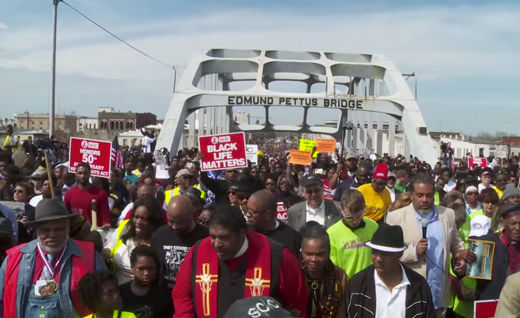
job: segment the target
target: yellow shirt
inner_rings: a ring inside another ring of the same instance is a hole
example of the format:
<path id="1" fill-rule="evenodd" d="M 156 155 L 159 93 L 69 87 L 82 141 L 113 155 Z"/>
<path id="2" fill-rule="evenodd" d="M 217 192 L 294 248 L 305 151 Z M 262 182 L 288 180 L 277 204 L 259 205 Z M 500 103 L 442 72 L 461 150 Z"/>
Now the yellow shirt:
<path id="1" fill-rule="evenodd" d="M 131 312 L 121 311 L 121 315 L 119 317 L 119 311 L 114 309 L 113 318 L 119 318 L 117 317 L 126 318 L 136 318 L 135 314 L 134 314 Z M 95 318 L 96 316 L 95 314 L 91 314 L 87 316 L 82 317 L 85 318 Z"/>
<path id="2" fill-rule="evenodd" d="M 498 187 L 494 186 L 493 188 L 498 195 L 499 199 L 501 199 L 504 193 L 504 190 L 500 190 Z"/>
<path id="3" fill-rule="evenodd" d="M 388 208 L 392 204 L 389 191 L 385 188 L 380 194 L 373 189 L 372 184 L 368 183 L 357 188 L 362 194 L 365 200 L 366 209 L 364 216 L 373 220 L 377 221 L 383 218 Z"/>

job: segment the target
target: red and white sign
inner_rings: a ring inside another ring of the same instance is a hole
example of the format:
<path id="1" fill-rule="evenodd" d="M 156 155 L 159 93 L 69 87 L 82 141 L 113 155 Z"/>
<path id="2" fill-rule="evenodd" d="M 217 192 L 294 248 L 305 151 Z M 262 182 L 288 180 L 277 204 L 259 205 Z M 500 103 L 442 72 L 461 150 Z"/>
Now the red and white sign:
<path id="1" fill-rule="evenodd" d="M 482 168 L 486 168 L 487 166 L 487 159 L 485 158 L 481 158 L 477 157 L 477 158 L 470 157 L 469 159 L 468 157 L 468 166 L 470 170 L 473 170 L 475 164 L 481 167 Z"/>
<path id="2" fill-rule="evenodd" d="M 75 173 L 77 165 L 82 162 L 89 164 L 91 171 L 91 176 L 97 177 L 110 178 L 111 156 L 111 142 L 70 137 L 69 154 L 69 171 Z"/>
<path id="3" fill-rule="evenodd" d="M 277 202 L 277 206 L 276 217 L 280 222 L 287 223 L 288 218 L 288 214 L 287 213 L 288 209 L 287 209 L 282 201 L 278 201 L 280 202 Z"/>
<path id="4" fill-rule="evenodd" d="M 498 304 L 498 300 L 485 300 L 481 301 L 475 301 L 474 304 L 474 317 L 477 318 L 491 318 L 495 317 L 495 312 Z"/>
<path id="5" fill-rule="evenodd" d="M 242 131 L 238 133 L 233 133 L 217 135 L 203 136 L 199 137 L 199 146 L 203 156 L 201 163 L 201 169 L 202 171 L 235 169 L 248 167 L 246 155 L 245 135 Z"/>

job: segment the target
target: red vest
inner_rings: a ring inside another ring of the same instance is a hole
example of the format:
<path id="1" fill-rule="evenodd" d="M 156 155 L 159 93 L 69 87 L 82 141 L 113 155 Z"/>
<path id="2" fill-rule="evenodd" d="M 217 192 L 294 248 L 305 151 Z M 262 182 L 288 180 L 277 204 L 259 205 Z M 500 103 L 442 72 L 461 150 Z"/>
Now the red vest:
<path id="1" fill-rule="evenodd" d="M 216 318 L 218 312 L 217 307 L 219 263 L 218 256 L 211 246 L 209 237 L 200 243 L 197 250 L 197 257 L 191 262 L 195 262 L 195 300 L 197 317 L 207 317 Z M 263 235 L 251 231 L 247 231 L 248 244 L 245 278 L 244 298 L 263 295 L 269 297 L 271 288 L 271 248 L 267 238 Z"/>
<path id="2" fill-rule="evenodd" d="M 72 254 L 72 270 L 70 284 L 70 296 L 75 309 L 80 316 L 84 316 L 93 313 L 80 301 L 78 285 L 81 279 L 84 275 L 95 271 L 95 252 L 93 243 L 91 242 L 73 240 L 82 252 L 82 258 Z M 3 317 L 16 317 L 16 302 L 18 278 L 20 270 L 19 265 L 23 254 L 19 249 L 26 244 L 21 244 L 10 249 L 6 252 L 8 260 L 4 281 L 4 299 L 3 297 L 4 306 Z"/>

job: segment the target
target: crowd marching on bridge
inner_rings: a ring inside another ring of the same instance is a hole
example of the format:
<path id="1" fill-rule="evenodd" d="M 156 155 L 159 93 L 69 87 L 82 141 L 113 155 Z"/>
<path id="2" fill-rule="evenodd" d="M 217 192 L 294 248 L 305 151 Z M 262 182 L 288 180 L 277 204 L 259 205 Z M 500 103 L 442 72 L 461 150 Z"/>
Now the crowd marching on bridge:
<path id="1" fill-rule="evenodd" d="M 5 317 L 302 317 L 473 317 L 474 302 L 499 299 L 495 317 L 520 317 L 520 217 L 519 158 L 489 158 L 487 167 L 469 166 L 466 160 L 455 162 L 449 145 L 443 147 L 438 162 L 433 166 L 412 156 L 362 156 L 352 153 L 318 153 L 309 167 L 289 164 L 290 141 L 257 140 L 258 162 L 243 169 L 201 171 L 201 153 L 195 148 L 181 150 L 173 154 L 164 149 L 154 153 L 155 136 L 148 133 L 144 147 L 121 149 L 121 162 L 114 161 L 109 178 L 91 177 L 91 166 L 81 162 L 74 173 L 69 172 L 67 146 L 54 140 L 19 142 L 11 127 L 0 151 L 0 316 Z M 156 153 L 166 159 L 168 178 L 156 179 Z"/>

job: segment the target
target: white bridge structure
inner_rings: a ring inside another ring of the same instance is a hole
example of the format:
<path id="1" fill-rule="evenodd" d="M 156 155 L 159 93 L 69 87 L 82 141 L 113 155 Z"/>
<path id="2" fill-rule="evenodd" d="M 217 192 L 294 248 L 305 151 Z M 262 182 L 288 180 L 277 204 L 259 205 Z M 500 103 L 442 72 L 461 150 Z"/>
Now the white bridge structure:
<path id="1" fill-rule="evenodd" d="M 380 155 L 387 153 L 392 156 L 399 154 L 413 155 L 432 164 L 438 160 L 434 142 L 430 137 L 421 112 L 413 95 L 402 74 L 390 60 L 380 55 L 319 52 L 299 52 L 275 50 L 255 50 L 211 49 L 193 60 L 186 68 L 170 103 L 157 143 L 158 148 L 166 147 L 174 154 L 181 145 L 189 147 L 197 145 L 197 136 L 239 131 L 254 132 L 292 132 L 296 134 L 326 134 L 345 141 L 344 148 L 360 153 L 373 152 Z M 242 114 L 250 110 L 264 118 L 262 122 L 233 118 L 234 109 L 239 109 Z M 329 120 L 318 122 L 327 111 Z M 290 121 L 294 124 L 284 124 Z"/>

